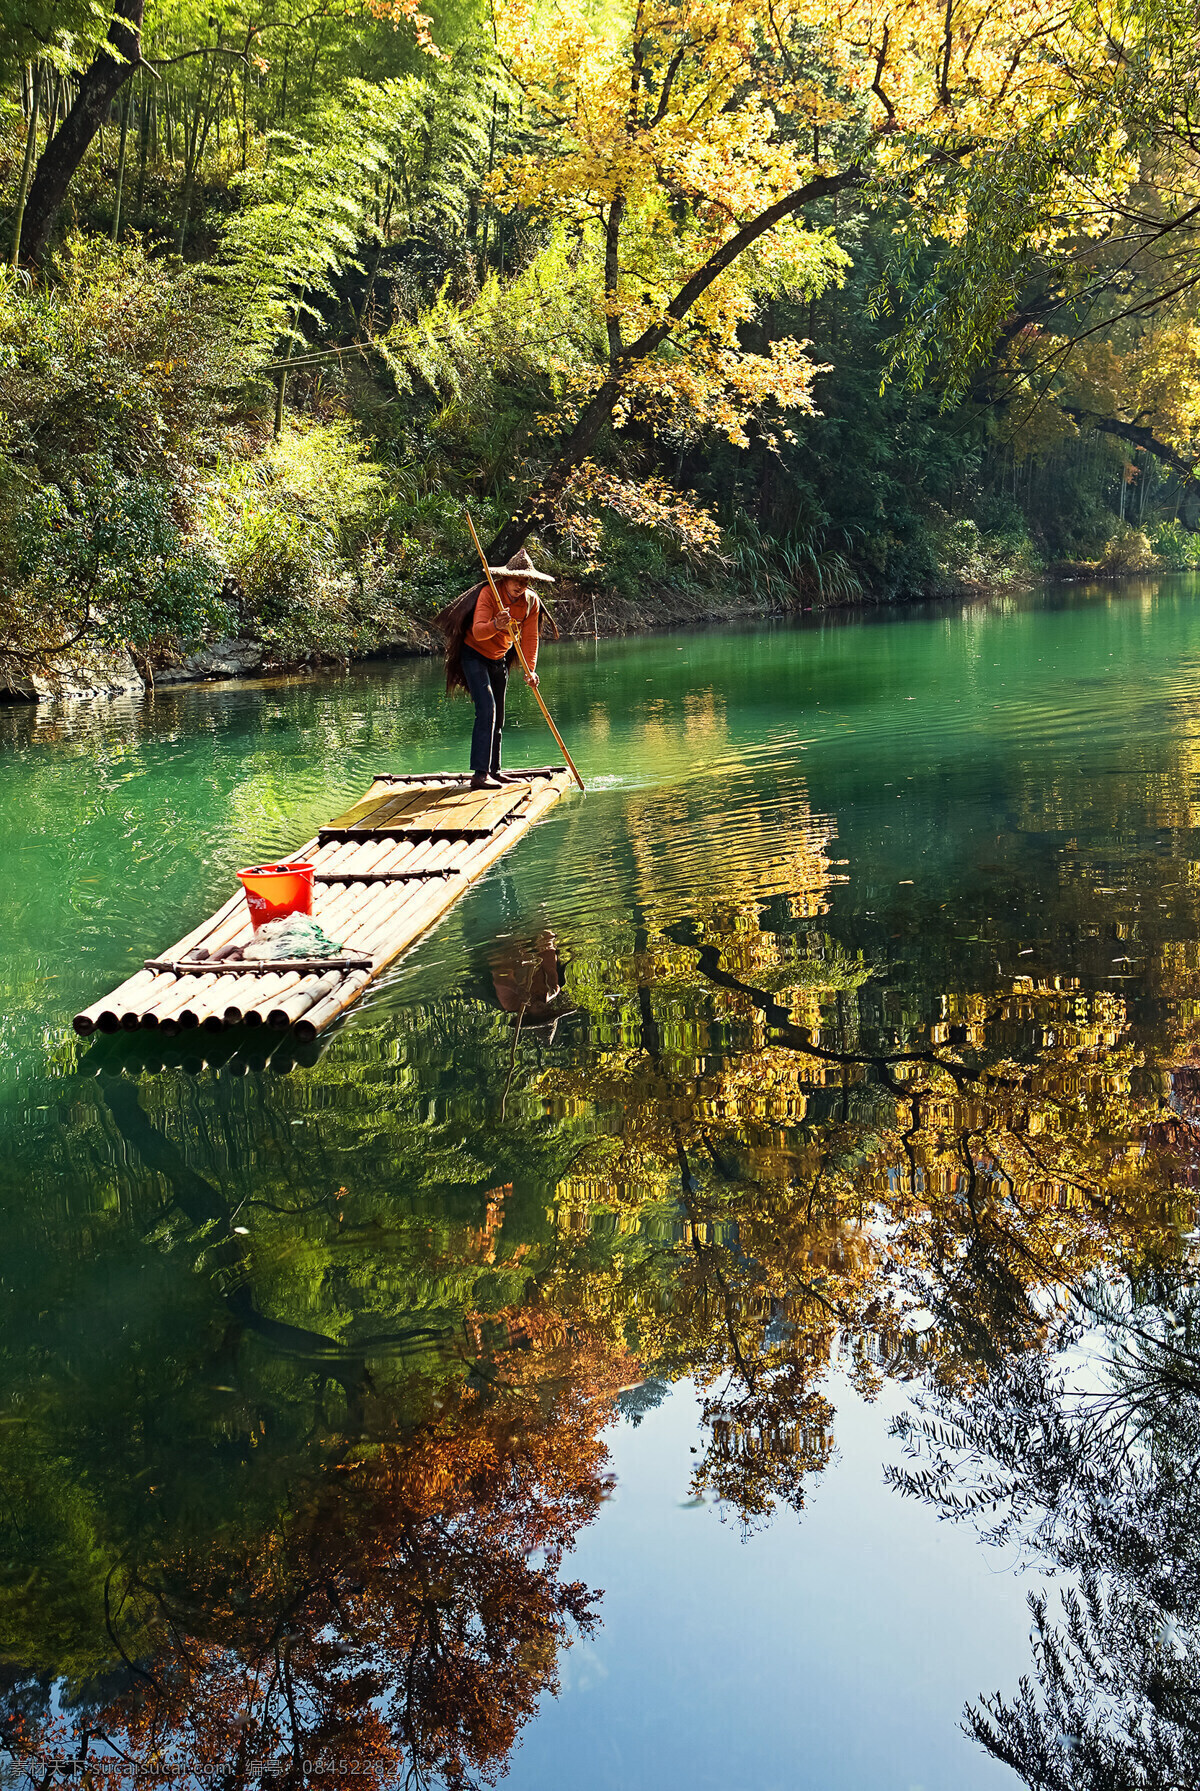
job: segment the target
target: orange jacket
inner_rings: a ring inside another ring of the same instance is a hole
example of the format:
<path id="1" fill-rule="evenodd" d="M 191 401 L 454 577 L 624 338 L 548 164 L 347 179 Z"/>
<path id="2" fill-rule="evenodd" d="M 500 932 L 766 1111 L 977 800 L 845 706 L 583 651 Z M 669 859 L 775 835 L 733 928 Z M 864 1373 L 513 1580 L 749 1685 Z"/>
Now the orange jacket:
<path id="1" fill-rule="evenodd" d="M 497 606 L 489 586 L 485 583 L 479 594 L 471 623 L 465 634 L 465 643 L 486 658 L 496 660 L 503 658 L 510 645 L 509 633 L 503 624 L 496 623 Z M 538 621 L 539 605 L 536 595 L 530 595 L 509 605 L 509 613 L 520 626 L 521 646 L 530 669 L 535 669 L 538 648 Z"/>

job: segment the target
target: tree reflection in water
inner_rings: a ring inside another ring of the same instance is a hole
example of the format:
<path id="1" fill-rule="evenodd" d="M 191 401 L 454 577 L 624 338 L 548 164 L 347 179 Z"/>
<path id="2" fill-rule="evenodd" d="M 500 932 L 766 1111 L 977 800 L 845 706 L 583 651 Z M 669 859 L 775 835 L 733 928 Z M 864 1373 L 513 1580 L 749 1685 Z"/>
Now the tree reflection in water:
<path id="1" fill-rule="evenodd" d="M 25 1544 L 41 1530 L 51 1548 L 39 1574 L 22 1588 L 22 1637 L 42 1658 L 9 1666 L 10 1703 L 4 1741 L 38 1783 L 64 1758 L 135 1761 L 163 1783 L 188 1783 L 196 1775 L 230 1785 L 317 1782 L 469 1784 L 507 1759 L 518 1729 L 556 1680 L 557 1651 L 569 1635 L 593 1626 L 595 1594 L 562 1573 L 563 1556 L 609 1489 L 599 1431 L 627 1363 L 544 1318 L 509 1337 L 508 1351 L 475 1359 L 469 1379 L 445 1387 L 402 1441 L 329 1440 L 260 1530 L 231 1538 L 223 1526 L 142 1524 L 113 1560 L 70 1558 L 80 1535 L 51 1536 L 68 1493 L 56 1482 L 64 1464 L 25 1457 L 26 1479 L 9 1481 L 10 1520 Z M 380 1401 L 368 1377 L 358 1414 L 362 1432 L 395 1431 L 398 1387 Z M 64 1641 L 79 1662 L 66 1713 L 58 1712 L 50 1682 Z M 73 1635 L 56 1634 L 54 1601 L 73 1574 L 83 1575 Z"/>
<path id="2" fill-rule="evenodd" d="M 897 1426 L 916 1465 L 890 1475 L 899 1489 L 928 1502 L 950 1520 L 976 1522 L 992 1543 L 1018 1543 L 1033 1566 L 1068 1577 L 1066 1590 L 1030 1593 L 1035 1667 L 1012 1698 L 989 1696 L 967 1710 L 966 1730 L 1038 1791 L 1169 1791 L 1196 1781 L 1197 1710 L 1200 1706 L 1200 1301 L 1193 1279 L 1158 1275 L 1119 1290 L 1100 1278 L 1077 1292 L 1076 1313 L 1056 1340 L 1068 1358 L 1028 1355 L 1003 1364 L 969 1400 L 924 1396 Z M 1102 1344 L 1105 1367 L 1099 1389 L 1089 1360 Z"/>
<path id="3" fill-rule="evenodd" d="M 830 875 L 825 839 L 813 834 L 768 899 L 733 889 L 683 918 L 643 901 L 626 933 L 572 934 L 557 1034 L 516 1035 L 521 1005 L 485 997 L 410 1007 L 344 1035 L 322 1060 L 264 1096 L 259 1080 L 233 1074 L 79 1080 L 76 1114 L 42 1161 L 5 1169 L 14 1286 L 4 1318 L 0 1642 L 9 1692 L 5 1742 L 33 1783 L 55 1782 L 47 1753 L 133 1761 L 173 1784 L 203 1772 L 232 1787 L 316 1779 L 464 1784 L 499 1772 L 572 1634 L 596 1621 L 596 1595 L 567 1577 L 566 1553 L 608 1490 L 603 1430 L 633 1383 L 689 1377 L 701 1388 L 704 1433 L 693 1481 L 750 1529 L 782 1502 L 796 1510 L 834 1447 L 830 1368 L 840 1360 L 867 1397 L 889 1379 L 914 1383 L 913 1444 L 934 1452 L 905 1487 L 957 1512 L 976 1460 L 976 1494 L 1081 1582 L 1062 1627 L 1038 1604 L 1040 1687 L 972 1718 L 982 1740 L 1039 1786 L 1157 1783 L 1185 1739 L 1194 1675 L 1192 1307 L 1179 1271 L 1186 1196 L 1179 1121 L 1163 1122 L 1164 1063 L 1132 1036 L 1122 998 L 1049 975 L 947 993 L 920 963 L 900 990 L 821 925 Z M 1103 1301 L 1106 1332 L 1124 1341 L 1106 1397 L 1072 1401 L 1061 1364 L 1082 1307 Z M 91 1056 L 129 1071 L 129 1045 L 116 1039 Z M 537 927 L 522 960 L 542 964 L 551 934 Z M 86 1197 L 23 1202 L 29 1183 Z M 1139 1736 L 1144 1777 L 1119 1777 Z"/>

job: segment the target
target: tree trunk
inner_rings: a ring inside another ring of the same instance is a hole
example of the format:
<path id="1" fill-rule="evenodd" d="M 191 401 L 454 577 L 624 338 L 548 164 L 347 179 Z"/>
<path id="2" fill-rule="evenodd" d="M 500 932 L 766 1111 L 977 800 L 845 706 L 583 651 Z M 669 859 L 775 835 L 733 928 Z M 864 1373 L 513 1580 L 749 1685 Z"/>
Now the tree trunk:
<path id="1" fill-rule="evenodd" d="M 622 387 L 620 377 L 609 377 L 585 407 L 574 427 L 563 443 L 556 459 L 536 489 L 514 514 L 487 549 L 489 564 L 502 565 L 539 525 L 548 519 L 577 466 L 586 458 L 612 414 Z"/>
<path id="2" fill-rule="evenodd" d="M 478 277 L 480 288 L 486 279 L 489 241 L 490 207 L 484 206 Z M 498 104 L 496 94 L 493 90 L 492 99 L 491 119 L 489 130 L 489 146 L 487 172 L 489 179 L 493 171 L 496 145 L 497 109 Z"/>
<path id="3" fill-rule="evenodd" d="M 284 420 L 286 383 L 287 375 L 285 366 L 281 365 L 277 373 L 277 389 L 274 415 L 273 438 L 277 441 L 281 438 Z M 284 363 L 291 360 L 293 343 L 290 335 L 285 344 L 283 358 Z M 298 317 L 298 305 L 295 316 Z"/>
<path id="4" fill-rule="evenodd" d="M 1150 454 L 1162 465 L 1170 468 L 1186 486 L 1196 488 L 1200 494 L 1200 460 L 1193 460 L 1155 436 L 1152 429 L 1115 418 L 1095 415 L 1078 406 L 1061 403 L 1060 408 L 1080 425 L 1092 431 L 1094 442 L 1097 433 L 1110 435 Z"/>
<path id="5" fill-rule="evenodd" d="M 59 97 L 66 79 L 56 71 L 50 70 L 46 135 L 47 145 L 56 132 L 58 118 Z"/>
<path id="6" fill-rule="evenodd" d="M 206 142 L 212 112 L 205 113 L 207 60 L 202 69 L 198 85 L 194 119 L 190 129 L 185 127 L 185 165 L 176 248 L 178 255 L 182 257 L 185 245 L 188 219 L 195 182 L 196 170 Z"/>
<path id="7" fill-rule="evenodd" d="M 140 61 L 140 36 L 145 0 L 116 0 L 108 35 L 79 84 L 77 95 L 57 132 L 47 144 L 38 163 L 26 209 L 20 248 L 26 259 L 36 263 L 41 261 L 70 183 L 117 95 Z"/>

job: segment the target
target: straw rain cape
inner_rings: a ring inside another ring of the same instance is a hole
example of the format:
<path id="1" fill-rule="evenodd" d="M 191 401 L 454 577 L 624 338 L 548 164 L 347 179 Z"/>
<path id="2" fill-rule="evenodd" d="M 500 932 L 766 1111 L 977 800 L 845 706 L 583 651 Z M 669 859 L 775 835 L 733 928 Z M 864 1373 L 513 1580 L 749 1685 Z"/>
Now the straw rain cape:
<path id="1" fill-rule="evenodd" d="M 466 634 L 470 627 L 476 604 L 481 593 L 488 588 L 486 580 L 477 583 L 461 593 L 435 618 L 435 624 L 441 631 L 445 640 L 446 693 L 450 694 L 458 688 L 467 693 L 467 685 L 462 672 L 461 657 Z M 518 550 L 504 566 L 489 568 L 494 579 L 520 577 L 525 582 L 553 583 L 553 576 L 536 570 L 527 552 L 523 548 Z M 542 613 L 546 613 L 555 638 L 559 638 L 557 628 L 539 600 L 534 602 L 540 630 Z M 505 662 L 510 664 L 515 653 L 510 649 Z"/>

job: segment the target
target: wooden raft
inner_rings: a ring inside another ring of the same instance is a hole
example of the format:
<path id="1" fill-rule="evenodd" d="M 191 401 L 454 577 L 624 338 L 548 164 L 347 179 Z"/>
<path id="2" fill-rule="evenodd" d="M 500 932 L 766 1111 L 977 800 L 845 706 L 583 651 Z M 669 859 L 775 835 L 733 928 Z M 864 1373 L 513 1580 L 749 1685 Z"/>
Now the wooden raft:
<path id="1" fill-rule="evenodd" d="M 147 1028 L 169 1035 L 200 1026 L 213 1033 L 235 1025 L 289 1029 L 301 1043 L 312 1039 L 358 998 L 373 979 L 436 921 L 481 874 L 558 801 L 572 783 L 565 767 L 545 767 L 521 773 L 523 781 L 480 793 L 469 789 L 469 774 L 421 777 L 380 773 L 360 802 L 325 825 L 290 857 L 315 864 L 313 914 L 328 935 L 343 945 L 341 956 L 332 959 L 214 963 L 210 960 L 226 946 L 247 944 L 252 937 L 249 913 L 241 888 L 214 914 L 106 996 L 73 1017 L 78 1034 Z"/>

